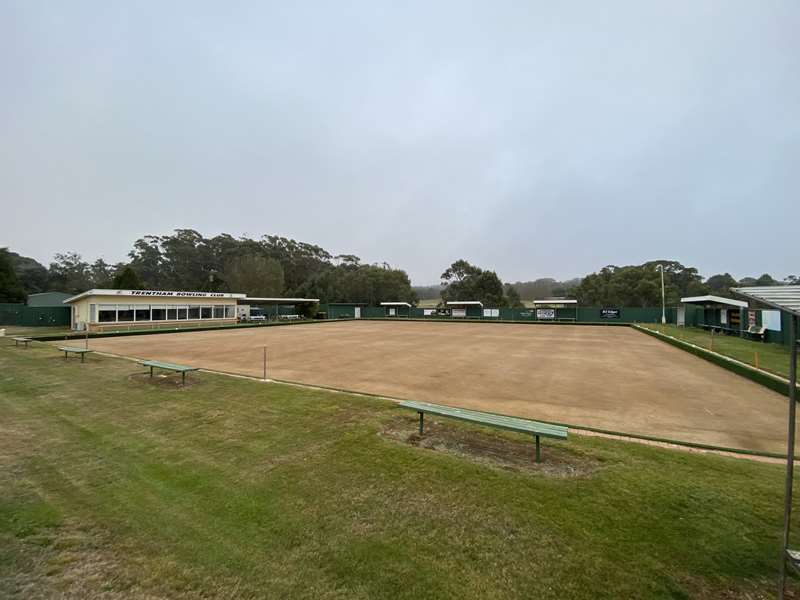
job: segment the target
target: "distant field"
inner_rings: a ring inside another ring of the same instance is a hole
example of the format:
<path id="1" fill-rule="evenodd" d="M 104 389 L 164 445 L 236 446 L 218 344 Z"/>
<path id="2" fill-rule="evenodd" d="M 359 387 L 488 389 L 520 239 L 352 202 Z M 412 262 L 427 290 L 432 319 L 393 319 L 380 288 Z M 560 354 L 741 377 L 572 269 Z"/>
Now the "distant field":
<path id="1" fill-rule="evenodd" d="M 415 416 L 387 401 L 203 373 L 193 374 L 184 390 L 170 378 L 150 379 L 132 362 L 94 354 L 85 363 L 67 361 L 46 344 L 23 350 L 1 344 L 0 363 L 0 597 L 19 599 L 66 598 L 312 598 L 316 599 L 417 598 L 619 599 L 624 598 L 769 598 L 774 594 L 781 523 L 783 470 L 781 466 L 573 435 L 565 442 L 546 442 L 542 466 L 532 464 L 530 439 L 436 419 L 422 440 L 416 434 Z"/>
<path id="2" fill-rule="evenodd" d="M 441 302 L 441 298 L 432 299 L 419 300 L 417 305 L 422 308 L 433 308 L 437 306 Z"/>

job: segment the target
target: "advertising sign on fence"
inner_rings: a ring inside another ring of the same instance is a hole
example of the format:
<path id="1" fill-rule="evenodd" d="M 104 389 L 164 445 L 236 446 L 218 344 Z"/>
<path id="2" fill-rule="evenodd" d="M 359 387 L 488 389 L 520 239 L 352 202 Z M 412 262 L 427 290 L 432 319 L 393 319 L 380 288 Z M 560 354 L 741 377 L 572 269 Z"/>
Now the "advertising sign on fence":
<path id="1" fill-rule="evenodd" d="M 617 319 L 621 318 L 621 312 L 619 308 L 601 308 L 600 314 L 600 318 L 605 319 Z"/>
<path id="2" fill-rule="evenodd" d="M 556 316 L 556 310 L 552 308 L 545 308 L 541 309 L 536 309 L 536 318 L 540 320 L 554 320 Z"/>

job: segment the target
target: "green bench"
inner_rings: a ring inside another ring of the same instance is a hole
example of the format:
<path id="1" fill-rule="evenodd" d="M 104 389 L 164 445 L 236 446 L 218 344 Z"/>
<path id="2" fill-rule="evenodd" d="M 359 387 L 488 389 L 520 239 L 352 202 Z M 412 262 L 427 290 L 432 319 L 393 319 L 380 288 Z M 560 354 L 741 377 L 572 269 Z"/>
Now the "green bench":
<path id="1" fill-rule="evenodd" d="M 28 348 L 28 344 L 32 341 L 34 341 L 30 338 L 24 337 L 15 337 L 11 339 L 13 339 L 15 343 L 15 347 L 17 347 L 21 344 L 24 344 L 24 348 Z"/>
<path id="2" fill-rule="evenodd" d="M 59 350 L 64 352 L 65 356 L 65 359 L 67 359 L 69 354 L 71 353 L 80 355 L 81 361 L 82 363 L 85 362 L 85 355 L 93 351 L 85 348 L 69 347 L 59 347 Z"/>
<path id="3" fill-rule="evenodd" d="M 419 435 L 423 434 L 425 413 L 452 418 L 483 425 L 533 435 L 535 439 L 535 453 L 536 463 L 541 462 L 540 437 L 547 437 L 557 439 L 567 439 L 568 428 L 561 426 L 538 422 L 526 419 L 501 415 L 422 402 L 410 401 L 402 401 L 399 406 L 414 410 L 419 414 Z"/>
<path id="4" fill-rule="evenodd" d="M 152 360 L 139 361 L 139 364 L 150 368 L 150 376 L 152 379 L 154 369 L 157 368 L 181 373 L 182 377 L 182 385 L 185 385 L 186 375 L 187 372 L 196 371 L 200 369 L 198 368 Z"/>

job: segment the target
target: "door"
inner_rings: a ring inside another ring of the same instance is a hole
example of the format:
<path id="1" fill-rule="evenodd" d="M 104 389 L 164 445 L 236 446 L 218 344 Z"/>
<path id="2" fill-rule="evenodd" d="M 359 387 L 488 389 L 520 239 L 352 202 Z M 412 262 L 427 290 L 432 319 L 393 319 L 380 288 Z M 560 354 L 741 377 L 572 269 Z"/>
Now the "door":
<path id="1" fill-rule="evenodd" d="M 361 317 L 361 307 L 355 307 L 354 310 L 354 318 L 356 319 L 360 319 Z"/>
<path id="2" fill-rule="evenodd" d="M 685 326 L 685 308 L 686 307 L 682 306 L 678 308 L 677 317 L 677 325 L 680 326 Z"/>

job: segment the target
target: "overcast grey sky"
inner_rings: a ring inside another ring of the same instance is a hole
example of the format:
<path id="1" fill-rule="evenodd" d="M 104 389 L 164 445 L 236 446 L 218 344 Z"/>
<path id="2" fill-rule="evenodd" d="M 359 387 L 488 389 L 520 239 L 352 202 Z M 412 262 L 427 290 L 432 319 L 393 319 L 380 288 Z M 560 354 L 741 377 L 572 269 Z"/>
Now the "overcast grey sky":
<path id="1" fill-rule="evenodd" d="M 407 269 L 414 283 L 434 283 L 446 266 L 460 257 L 497 272 L 505 280 L 578 276 L 611 264 L 630 264 L 669 257 L 698 267 L 706 275 L 728 270 L 738 277 L 767 271 L 779 277 L 800 272 L 800 6 L 797 0 L 618 2 L 274 2 L 50 2 L 0 0 L 0 245 L 47 263 L 57 251 L 76 250 L 89 259 L 122 260 L 136 238 L 187 226 L 205 234 L 280 234 Z"/>

